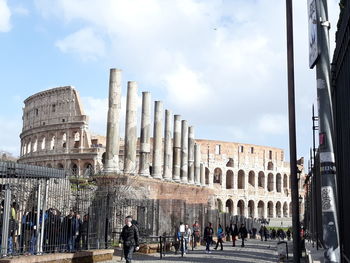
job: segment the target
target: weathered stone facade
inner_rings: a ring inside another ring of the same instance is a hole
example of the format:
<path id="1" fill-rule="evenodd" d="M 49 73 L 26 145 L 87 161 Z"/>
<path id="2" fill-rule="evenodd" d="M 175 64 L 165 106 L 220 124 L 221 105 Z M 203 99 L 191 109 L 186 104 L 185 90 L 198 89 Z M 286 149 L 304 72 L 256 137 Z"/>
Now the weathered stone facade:
<path id="1" fill-rule="evenodd" d="M 134 132 L 128 135 L 126 151 L 124 155 L 124 140 L 119 139 L 120 150 L 117 170 L 130 176 L 139 174 L 152 185 L 152 192 L 157 193 L 149 198 L 164 199 L 182 199 L 194 204 L 199 200 L 201 204 L 209 203 L 209 207 L 232 214 L 255 218 L 291 218 L 290 171 L 289 163 L 284 161 L 284 153 L 282 149 L 265 146 L 207 140 L 194 139 L 194 128 L 183 119 L 181 128 L 180 116 L 175 114 L 175 121 L 170 121 L 170 111 L 164 112 L 161 103 L 157 101 L 155 105 L 156 121 L 154 126 L 156 140 L 148 139 L 150 122 L 149 117 L 150 99 L 143 98 L 148 103 L 142 107 L 142 117 L 145 125 L 141 132 L 142 144 L 135 136 L 135 103 L 130 101 L 129 117 L 128 121 L 133 124 L 126 125 L 126 133 L 130 128 Z M 24 101 L 25 106 L 23 110 L 23 129 L 21 135 L 21 154 L 19 162 L 65 169 L 69 169 L 77 175 L 82 176 L 103 170 L 103 166 L 108 139 L 103 136 L 91 135 L 88 129 L 88 118 L 84 113 L 77 90 L 70 86 L 52 89 L 34 94 Z M 163 189 L 178 189 L 173 192 L 162 192 Z M 136 90 L 130 90 L 129 96 L 136 94 Z M 134 142 L 136 146 L 136 160 L 134 156 Z M 164 132 L 163 118 L 166 123 Z M 170 138 L 173 133 L 177 138 Z M 124 160 L 129 163 L 124 167 Z M 175 126 L 175 130 L 171 127 L 173 122 Z M 142 167 L 138 167 L 141 159 Z M 203 190 L 195 191 L 196 187 Z M 300 181 L 301 190 L 303 180 Z M 137 83 L 132 83 L 135 88 Z"/>

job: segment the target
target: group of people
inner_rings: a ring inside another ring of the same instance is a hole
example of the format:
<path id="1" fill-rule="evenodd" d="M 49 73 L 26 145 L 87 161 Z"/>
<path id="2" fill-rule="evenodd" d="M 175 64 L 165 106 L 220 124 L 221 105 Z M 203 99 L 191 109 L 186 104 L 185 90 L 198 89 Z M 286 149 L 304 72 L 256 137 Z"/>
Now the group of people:
<path id="1" fill-rule="evenodd" d="M 291 233 L 290 229 L 287 229 L 287 231 L 285 231 L 281 228 L 277 229 L 277 230 L 273 228 L 274 229 L 269 230 L 265 225 L 262 225 L 259 231 L 260 237 L 262 242 L 263 240 L 267 241 L 267 239 L 275 240 L 278 239 L 279 241 L 285 239 L 286 237 L 288 241 L 291 240 Z"/>
<path id="2" fill-rule="evenodd" d="M 58 210 L 54 208 L 50 208 L 43 213 L 43 209 L 39 211 L 39 217 L 37 209 L 33 208 L 29 211 L 25 212 L 22 216 L 18 216 L 18 207 L 15 202 L 11 206 L 8 235 L 7 254 L 19 253 L 24 254 L 36 254 L 40 252 L 44 252 L 48 253 L 53 252 L 75 252 L 75 251 L 88 248 L 87 241 L 89 218 L 87 214 L 82 218 L 77 212 L 71 211 L 65 216 Z M 3 208 L 3 204 L 0 211 L 0 234 L 2 238 Z"/>
<path id="3" fill-rule="evenodd" d="M 224 229 L 220 223 L 216 232 L 215 232 L 212 226 L 212 223 L 209 222 L 207 226 L 205 227 L 203 235 L 203 240 L 206 245 L 206 253 L 211 253 L 210 246 L 214 243 L 213 239 L 216 233 L 217 239 L 216 245 L 214 249 L 217 250 L 220 244 L 221 251 L 223 248 L 223 242 L 224 238 L 229 239 L 228 236 L 232 236 L 232 247 L 236 246 L 235 240 L 236 242 L 237 237 L 241 237 L 242 242 L 241 246 L 244 247 L 245 246 L 244 242 L 248 235 L 248 231 L 244 224 L 241 224 L 239 228 L 237 225 L 232 223 Z M 176 252 L 179 250 L 185 255 L 188 251 L 188 247 L 192 237 L 193 244 L 193 248 L 196 248 L 201 239 L 200 226 L 196 220 L 191 229 L 188 224 L 181 222 L 179 227 L 177 229 L 176 234 L 177 242 L 175 246 Z"/>

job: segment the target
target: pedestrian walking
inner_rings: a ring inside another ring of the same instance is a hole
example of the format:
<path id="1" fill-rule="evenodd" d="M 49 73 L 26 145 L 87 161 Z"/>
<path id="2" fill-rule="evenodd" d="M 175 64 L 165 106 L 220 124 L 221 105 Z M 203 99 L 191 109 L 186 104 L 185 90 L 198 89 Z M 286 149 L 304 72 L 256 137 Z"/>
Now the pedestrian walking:
<path id="1" fill-rule="evenodd" d="M 216 247 L 214 248 L 216 251 L 220 242 L 221 248 L 222 251 L 223 249 L 223 242 L 224 232 L 222 227 L 220 223 L 218 228 L 217 235 L 218 240 L 217 238 L 217 240 Z"/>
<path id="2" fill-rule="evenodd" d="M 264 227 L 262 224 L 259 231 L 261 241 L 263 241 L 264 233 Z"/>
<path id="3" fill-rule="evenodd" d="M 200 224 L 199 226 L 198 221 L 195 221 L 194 225 L 193 226 L 193 238 L 194 242 L 193 247 L 196 248 L 198 242 L 200 242 Z"/>
<path id="4" fill-rule="evenodd" d="M 188 225 L 186 223 L 185 227 L 184 240 L 185 248 L 184 252 L 185 252 L 184 254 L 188 253 L 188 246 L 190 241 L 191 235 L 192 237 L 192 232 Z"/>
<path id="5" fill-rule="evenodd" d="M 207 227 L 204 230 L 204 239 L 206 243 L 206 253 L 211 253 L 210 248 L 210 246 L 212 242 L 214 230 L 213 230 L 211 222 L 209 222 Z"/>
<path id="6" fill-rule="evenodd" d="M 232 242 L 232 247 L 235 247 L 236 245 L 235 243 L 237 235 L 239 234 L 239 230 L 238 229 L 237 224 L 233 224 L 232 226 L 232 223 L 230 228 L 231 230 L 232 240 L 233 244 Z"/>
<path id="7" fill-rule="evenodd" d="M 241 247 L 244 247 L 245 246 L 244 241 L 247 237 L 248 233 L 248 232 L 244 224 L 241 224 L 241 226 L 239 230 L 239 232 L 241 236 L 242 242 Z"/>
<path id="8" fill-rule="evenodd" d="M 124 226 L 120 235 L 119 241 L 119 245 L 120 247 L 122 243 L 123 245 L 123 250 L 124 256 L 126 260 L 126 263 L 131 263 L 132 261 L 132 257 L 134 250 L 137 251 L 139 250 L 139 232 L 138 228 L 134 225 L 132 223 L 132 217 L 128 215 L 125 219 L 125 226 Z"/>

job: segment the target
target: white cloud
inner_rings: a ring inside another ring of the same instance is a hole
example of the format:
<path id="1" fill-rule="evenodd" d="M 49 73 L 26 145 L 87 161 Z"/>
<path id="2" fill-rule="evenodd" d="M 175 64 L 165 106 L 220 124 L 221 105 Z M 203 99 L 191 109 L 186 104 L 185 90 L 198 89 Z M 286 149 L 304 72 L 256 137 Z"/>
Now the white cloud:
<path id="1" fill-rule="evenodd" d="M 13 12 L 13 13 L 18 14 L 24 16 L 30 15 L 28 14 L 30 13 L 28 9 L 20 5 L 19 5 L 17 6 L 16 6 L 12 8 Z"/>
<path id="2" fill-rule="evenodd" d="M 10 24 L 11 13 L 10 9 L 7 4 L 7 1 L 5 0 L 0 0 L 0 32 L 7 32 L 11 30 L 11 22 Z"/>
<path id="3" fill-rule="evenodd" d="M 56 42 L 56 46 L 64 53 L 71 53 L 76 54 L 84 60 L 94 60 L 105 55 L 105 44 L 94 31 L 92 28 L 84 28 L 69 35 L 63 39 Z"/>
<path id="4" fill-rule="evenodd" d="M 166 0 L 106 0 L 97 2 L 93 0 L 36 0 L 37 7 L 48 20 L 54 17 L 63 22 L 65 26 L 82 25 L 82 29 L 56 42 L 61 51 L 78 55 L 85 59 L 105 59 L 109 63 L 122 68 L 137 78 L 142 87 L 150 87 L 153 99 L 164 99 L 167 108 L 182 115 L 185 119 L 197 126 L 196 132 L 200 137 L 204 135 L 213 139 L 232 140 L 244 137 L 247 142 L 278 146 L 287 149 L 288 145 L 286 123 L 287 105 L 285 2 L 276 0 L 197 1 L 193 0 L 180 1 Z M 300 130 L 309 129 L 310 106 L 316 99 L 315 72 L 308 70 L 308 43 L 307 6 L 305 1 L 294 1 L 295 66 L 297 109 L 297 124 Z M 338 14 L 338 0 L 328 0 L 330 19 L 334 27 L 330 33 L 332 48 L 334 47 L 334 31 Z M 309 141 L 304 135 L 298 142 L 303 147 L 308 147 Z M 209 125 L 220 129 L 211 129 L 213 134 L 208 134 L 204 129 Z M 279 135 L 283 140 L 278 141 L 270 134 Z M 102 56 L 108 52 L 110 59 Z M 308 150 L 301 149 L 305 155 Z M 256 136 L 257 131 L 263 134 Z"/>
<path id="5" fill-rule="evenodd" d="M 258 123 L 258 129 L 265 134 L 277 135 L 286 133 L 288 126 L 288 121 L 287 116 L 282 115 L 278 114 L 275 115 L 269 114 L 262 116 Z"/>

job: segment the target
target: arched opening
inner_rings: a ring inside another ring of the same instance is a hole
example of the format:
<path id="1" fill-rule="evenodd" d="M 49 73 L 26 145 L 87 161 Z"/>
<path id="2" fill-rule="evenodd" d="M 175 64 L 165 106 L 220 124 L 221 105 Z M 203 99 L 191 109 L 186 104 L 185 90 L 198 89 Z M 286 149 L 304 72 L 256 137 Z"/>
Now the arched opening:
<path id="1" fill-rule="evenodd" d="M 260 171 L 258 174 L 258 187 L 263 188 L 265 188 L 265 177 L 264 172 Z"/>
<path id="2" fill-rule="evenodd" d="M 269 192 L 273 191 L 274 185 L 274 177 L 272 173 L 269 173 L 268 176 L 268 183 L 267 188 Z"/>
<path id="3" fill-rule="evenodd" d="M 62 138 L 62 148 L 66 148 L 67 146 L 67 137 L 66 133 L 63 133 Z"/>
<path id="4" fill-rule="evenodd" d="M 265 216 L 265 211 L 264 213 L 265 209 L 264 203 L 263 201 L 259 201 L 258 204 L 258 217 L 260 218 L 264 218 Z"/>
<path id="5" fill-rule="evenodd" d="M 272 162 L 270 161 L 269 163 L 268 161 L 268 165 L 267 170 L 273 170 L 274 168 L 274 166 Z"/>
<path id="6" fill-rule="evenodd" d="M 291 179 L 292 179 L 290 174 L 289 177 L 289 189 L 291 189 Z"/>
<path id="7" fill-rule="evenodd" d="M 282 178 L 281 174 L 278 173 L 276 176 L 276 191 L 278 192 L 282 192 Z"/>
<path id="8" fill-rule="evenodd" d="M 233 189 L 234 185 L 233 187 L 233 176 L 234 178 L 233 172 L 232 170 L 228 170 L 226 173 L 226 189 Z"/>
<path id="9" fill-rule="evenodd" d="M 230 160 L 226 163 L 226 167 L 234 167 L 234 160 L 231 158 L 228 159 Z"/>
<path id="10" fill-rule="evenodd" d="M 57 166 L 58 169 L 64 169 L 64 165 L 62 163 L 58 163 Z"/>
<path id="11" fill-rule="evenodd" d="M 237 183 L 238 189 L 245 189 L 245 174 L 243 170 L 239 170 L 238 173 L 238 181 Z"/>
<path id="12" fill-rule="evenodd" d="M 284 174 L 283 181 L 283 188 L 286 189 L 288 188 L 288 178 L 287 174 Z"/>
<path id="13" fill-rule="evenodd" d="M 73 138 L 74 136 L 74 148 L 79 148 L 80 144 L 80 134 L 79 132 L 75 132 Z"/>
<path id="14" fill-rule="evenodd" d="M 42 137 L 41 144 L 41 150 L 44 150 L 46 146 L 46 138 L 44 137 Z"/>
<path id="15" fill-rule="evenodd" d="M 31 151 L 31 141 L 29 141 L 27 147 L 27 153 L 30 153 Z"/>
<path id="16" fill-rule="evenodd" d="M 250 171 L 249 174 L 248 178 L 248 182 L 250 186 L 255 187 L 255 175 L 254 171 Z"/>
<path id="17" fill-rule="evenodd" d="M 205 184 L 208 185 L 209 185 L 209 176 L 210 172 L 208 168 L 206 166 L 205 171 Z"/>
<path id="18" fill-rule="evenodd" d="M 229 198 L 226 202 L 226 212 L 231 213 L 229 214 L 233 214 L 233 201 L 230 199 Z"/>
<path id="19" fill-rule="evenodd" d="M 52 168 L 52 166 L 49 162 L 46 166 L 46 167 L 51 168 Z"/>
<path id="20" fill-rule="evenodd" d="M 244 215 L 244 211 L 245 205 L 244 207 L 244 202 L 243 200 L 239 200 L 237 204 L 237 215 L 242 216 Z"/>
<path id="21" fill-rule="evenodd" d="M 217 208 L 219 212 L 223 212 L 223 204 L 221 200 L 219 199 L 217 199 Z"/>
<path id="22" fill-rule="evenodd" d="M 289 207 L 289 217 L 292 217 L 292 202 L 290 202 Z"/>
<path id="23" fill-rule="evenodd" d="M 106 157 L 106 153 L 105 151 L 102 155 L 102 164 L 105 165 Z"/>
<path id="24" fill-rule="evenodd" d="M 50 150 L 54 150 L 56 142 L 56 138 L 54 135 L 51 137 L 50 146 Z"/>
<path id="25" fill-rule="evenodd" d="M 37 150 L 38 140 L 36 137 L 33 145 L 33 152 L 36 152 Z"/>
<path id="26" fill-rule="evenodd" d="M 281 216 L 282 218 L 281 209 L 281 203 L 278 201 L 277 200 L 276 207 L 276 217 L 280 218 Z"/>
<path id="27" fill-rule="evenodd" d="M 252 200 L 251 199 L 248 203 L 248 217 L 253 218 L 255 217 L 254 210 L 254 201 Z"/>
<path id="28" fill-rule="evenodd" d="M 288 206 L 287 202 L 284 202 L 283 209 L 283 217 L 288 217 Z"/>
<path id="29" fill-rule="evenodd" d="M 273 208 L 274 210 L 273 202 L 271 201 L 269 201 L 267 205 L 268 214 L 267 216 L 268 218 L 272 218 L 273 216 Z"/>
<path id="30" fill-rule="evenodd" d="M 86 163 L 84 166 L 84 176 L 92 176 L 93 174 L 93 167 L 91 163 Z"/>
<path id="31" fill-rule="evenodd" d="M 72 164 L 71 167 L 71 172 L 73 176 L 78 176 L 79 172 L 79 170 L 77 164 Z"/>
<path id="32" fill-rule="evenodd" d="M 222 182 L 222 170 L 219 168 L 215 168 L 214 170 L 213 183 L 216 184 L 221 184 Z"/>

